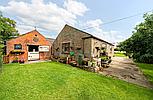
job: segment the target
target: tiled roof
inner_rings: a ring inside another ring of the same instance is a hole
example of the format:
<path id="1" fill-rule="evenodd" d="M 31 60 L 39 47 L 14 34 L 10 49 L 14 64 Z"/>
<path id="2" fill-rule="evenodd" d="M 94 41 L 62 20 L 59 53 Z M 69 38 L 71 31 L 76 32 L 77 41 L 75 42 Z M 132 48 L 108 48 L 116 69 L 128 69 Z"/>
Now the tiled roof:
<path id="1" fill-rule="evenodd" d="M 90 35 L 89 37 L 85 37 L 81 39 L 93 38 L 98 40 L 109 44 L 113 46 L 115 46 L 113 44 L 106 41 L 95 36 L 94 36 L 91 34 L 78 29 L 66 24 L 65 26 L 67 26 L 79 31 L 84 33 Z"/>

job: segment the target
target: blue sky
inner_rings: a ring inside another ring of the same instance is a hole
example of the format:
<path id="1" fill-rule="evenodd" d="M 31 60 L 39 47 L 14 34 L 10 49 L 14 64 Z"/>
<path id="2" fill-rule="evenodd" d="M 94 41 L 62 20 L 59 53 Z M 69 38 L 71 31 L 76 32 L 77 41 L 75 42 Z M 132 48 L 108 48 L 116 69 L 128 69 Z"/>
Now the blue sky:
<path id="1" fill-rule="evenodd" d="M 39 31 L 44 35 L 47 37 L 51 37 L 56 38 L 57 35 L 66 23 L 71 25 L 80 29 L 83 29 L 90 26 L 94 26 L 94 28 L 86 30 L 85 31 L 90 33 L 101 38 L 110 42 L 118 42 L 122 41 L 126 39 L 132 35 L 132 32 L 136 24 L 143 21 L 143 14 L 138 16 L 117 22 L 105 25 L 100 24 L 104 23 L 121 18 L 125 17 L 152 10 L 153 8 L 152 3 L 153 5 L 153 0 L 99 0 L 0 0 L 0 9 L 3 13 L 3 15 L 10 18 L 15 20 L 17 23 L 17 28 L 21 34 L 30 31 L 34 29 L 33 26 L 38 26 L 38 31 Z M 29 25 L 31 26 L 26 26 Z"/>

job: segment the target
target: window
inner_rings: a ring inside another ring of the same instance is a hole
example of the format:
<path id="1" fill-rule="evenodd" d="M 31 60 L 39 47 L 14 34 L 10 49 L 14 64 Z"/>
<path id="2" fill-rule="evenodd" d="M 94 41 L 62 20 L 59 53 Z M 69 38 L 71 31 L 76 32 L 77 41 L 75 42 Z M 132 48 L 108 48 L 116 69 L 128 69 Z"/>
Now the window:
<path id="1" fill-rule="evenodd" d="M 97 52 L 101 49 L 99 47 L 95 47 L 97 51 Z"/>
<path id="2" fill-rule="evenodd" d="M 20 44 L 14 44 L 14 49 L 22 49 L 22 45 Z"/>
<path id="3" fill-rule="evenodd" d="M 62 43 L 62 49 L 64 53 L 66 52 L 70 52 L 70 43 Z"/>

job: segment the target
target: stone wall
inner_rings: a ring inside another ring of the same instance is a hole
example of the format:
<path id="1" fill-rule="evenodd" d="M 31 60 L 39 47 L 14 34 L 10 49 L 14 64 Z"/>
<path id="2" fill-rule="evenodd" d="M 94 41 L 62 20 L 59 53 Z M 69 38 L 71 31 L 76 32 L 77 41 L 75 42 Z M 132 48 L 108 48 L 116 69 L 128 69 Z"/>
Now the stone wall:
<path id="1" fill-rule="evenodd" d="M 98 53 L 95 49 L 95 47 L 100 47 L 101 49 L 101 45 L 104 44 L 106 45 L 107 51 L 110 55 L 110 48 L 108 47 L 112 46 L 106 42 L 103 41 L 103 42 L 98 39 L 92 38 L 92 35 L 77 29 L 72 27 L 68 25 L 65 25 L 65 26 L 59 34 L 55 40 L 53 44 L 53 55 L 56 56 L 58 55 L 59 57 L 62 53 L 62 43 L 65 43 L 70 42 L 70 46 L 73 47 L 73 51 L 74 51 L 76 55 L 77 53 L 77 48 L 80 48 L 84 54 L 84 58 L 85 57 L 91 58 L 94 54 L 96 57 L 96 54 L 99 58 L 100 55 L 98 54 L 100 54 L 98 50 Z M 89 38 L 84 38 L 87 37 Z M 82 39 L 83 38 L 85 39 Z M 60 50 L 57 50 L 58 49 Z"/>
<path id="2" fill-rule="evenodd" d="M 92 43 L 91 45 L 92 41 L 92 38 L 87 38 L 89 39 L 84 39 L 83 43 L 84 41 L 84 54 L 85 58 L 91 58 L 92 54 L 91 51 L 92 53 Z"/>
<path id="3" fill-rule="evenodd" d="M 98 50 L 95 48 L 98 47 L 100 49 L 103 47 L 106 48 L 106 52 L 109 54 L 107 55 L 112 57 L 113 55 L 114 50 L 113 52 L 114 49 L 115 48 L 111 45 L 105 42 L 92 38 L 92 45 L 91 50 L 92 56 L 96 57 L 100 57 L 100 50 Z M 109 49 L 112 48 L 111 50 Z"/>
<path id="4" fill-rule="evenodd" d="M 55 40 L 53 44 L 53 54 L 55 55 L 57 53 L 56 49 L 59 48 L 59 53 L 62 54 L 62 43 L 70 42 L 70 46 L 73 47 L 73 52 L 74 50 L 75 54 L 77 53 L 77 49 L 80 48 L 83 52 L 83 39 L 81 38 L 91 36 L 85 33 L 80 31 L 80 30 L 73 28 L 70 26 L 66 25 L 63 29 L 59 34 Z"/>

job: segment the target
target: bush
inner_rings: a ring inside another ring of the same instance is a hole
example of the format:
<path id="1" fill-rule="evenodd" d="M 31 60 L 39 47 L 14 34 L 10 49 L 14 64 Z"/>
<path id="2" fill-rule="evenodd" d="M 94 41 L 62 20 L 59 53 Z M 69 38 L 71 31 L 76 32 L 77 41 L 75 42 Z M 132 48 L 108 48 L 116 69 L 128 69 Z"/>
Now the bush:
<path id="1" fill-rule="evenodd" d="M 20 59 L 22 60 L 19 60 L 19 63 L 24 63 L 24 59 Z"/>
<path id="2" fill-rule="evenodd" d="M 100 57 L 102 61 L 104 61 L 108 60 L 108 56 L 102 56 Z"/>
<path id="3" fill-rule="evenodd" d="M 133 53 L 132 58 L 137 60 L 138 61 L 140 60 L 138 59 L 142 56 L 138 51 L 137 53 Z"/>
<path id="4" fill-rule="evenodd" d="M 145 63 L 153 64 L 153 55 L 149 54 L 145 54 L 139 57 L 141 58 L 140 59 L 139 58 L 140 62 Z"/>
<path id="5" fill-rule="evenodd" d="M 17 57 L 13 59 L 15 60 L 12 61 L 12 63 L 18 63 L 19 62 Z"/>
<path id="6" fill-rule="evenodd" d="M 0 70 L 2 70 L 2 56 L 0 54 Z"/>

